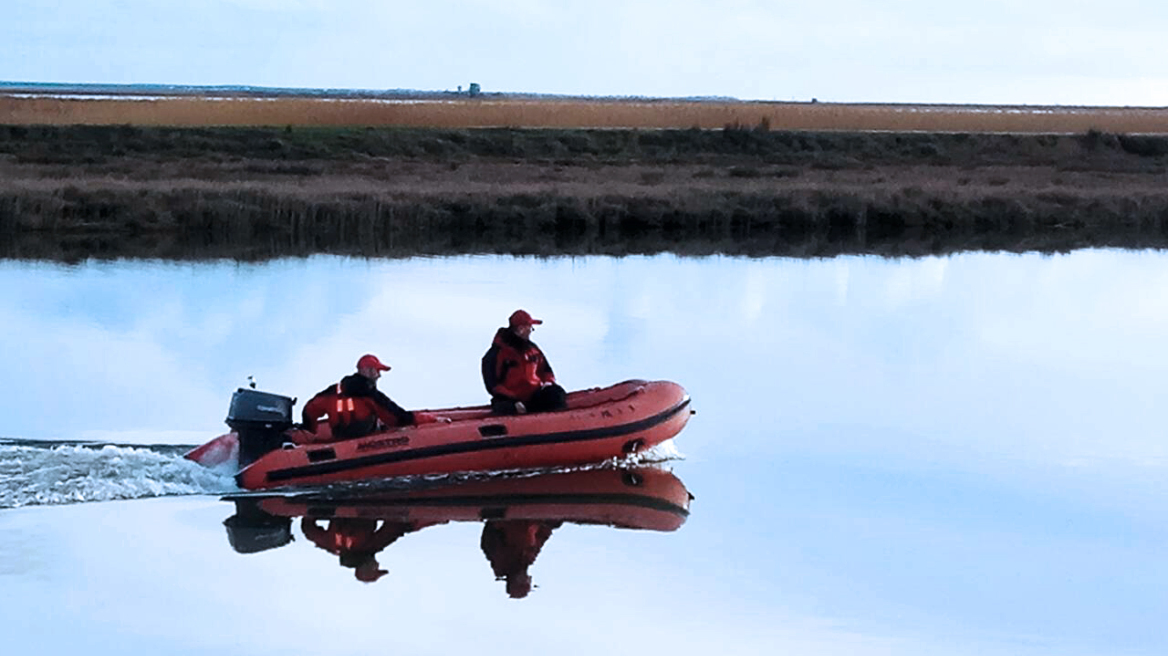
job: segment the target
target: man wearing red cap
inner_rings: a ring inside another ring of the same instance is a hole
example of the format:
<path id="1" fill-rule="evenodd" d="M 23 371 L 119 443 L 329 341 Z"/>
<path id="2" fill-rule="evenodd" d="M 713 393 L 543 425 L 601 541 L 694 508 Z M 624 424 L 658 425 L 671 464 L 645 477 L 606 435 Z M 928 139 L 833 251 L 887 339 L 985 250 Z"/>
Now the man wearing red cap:
<path id="1" fill-rule="evenodd" d="M 384 427 L 406 426 L 440 420 L 426 413 L 406 411 L 377 389 L 377 381 L 383 372 L 391 369 L 374 355 L 366 354 L 357 361 L 357 373 L 345 377 L 339 382 L 321 391 L 306 403 L 302 412 L 302 418 L 305 429 L 315 433 L 321 417 L 326 415 L 334 439 L 346 439 L 366 436 Z"/>
<path id="2" fill-rule="evenodd" d="M 562 525 L 562 521 L 538 520 L 489 520 L 484 523 L 479 545 L 491 566 L 497 580 L 504 580 L 507 593 L 511 598 L 522 598 L 528 595 L 532 586 L 532 578 L 528 571 L 533 564 L 543 546 L 555 529 Z"/>
<path id="3" fill-rule="evenodd" d="M 380 568 L 376 555 L 404 535 L 432 525 L 428 523 L 385 520 L 378 526 L 379 519 L 363 517 L 339 517 L 329 518 L 327 527 L 320 526 L 317 519 L 305 515 L 301 521 L 301 529 L 306 538 L 322 549 L 339 556 L 340 564 L 345 567 L 354 569 L 354 575 L 358 580 L 368 583 L 375 582 L 389 572 Z"/>
<path id="4" fill-rule="evenodd" d="M 519 309 L 510 316 L 508 326 L 498 329 L 491 346 L 482 359 L 482 375 L 486 389 L 492 395 L 491 408 L 498 414 L 512 414 L 556 410 L 566 407 L 566 394 L 563 388 L 556 384 L 553 370 L 539 347 L 530 340 L 530 335 L 536 325 L 542 324 L 541 320 L 532 318 L 527 311 Z"/>

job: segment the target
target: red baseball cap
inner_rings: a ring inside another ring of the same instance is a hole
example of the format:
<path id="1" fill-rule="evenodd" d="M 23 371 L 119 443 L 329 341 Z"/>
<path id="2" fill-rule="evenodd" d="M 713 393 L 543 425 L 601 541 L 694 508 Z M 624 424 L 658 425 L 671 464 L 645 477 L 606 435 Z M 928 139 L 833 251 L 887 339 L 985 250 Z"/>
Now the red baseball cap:
<path id="1" fill-rule="evenodd" d="M 507 576 L 505 586 L 508 595 L 512 598 L 523 598 L 529 595 L 532 588 L 532 577 L 528 574 L 524 572 Z"/>
<path id="2" fill-rule="evenodd" d="M 374 368 L 383 371 L 387 371 L 391 369 L 391 367 L 382 363 L 375 355 L 369 354 L 365 354 L 357 362 L 357 369 L 368 368 Z"/>
<path id="3" fill-rule="evenodd" d="M 378 564 L 375 559 L 370 559 L 357 566 L 354 572 L 355 578 L 363 582 L 368 583 L 375 582 L 388 573 L 388 571 L 383 569 L 379 569 Z"/>
<path id="4" fill-rule="evenodd" d="M 544 323 L 542 320 L 532 318 L 530 314 L 525 310 L 519 309 L 510 315 L 509 324 L 511 327 L 537 325 Z"/>

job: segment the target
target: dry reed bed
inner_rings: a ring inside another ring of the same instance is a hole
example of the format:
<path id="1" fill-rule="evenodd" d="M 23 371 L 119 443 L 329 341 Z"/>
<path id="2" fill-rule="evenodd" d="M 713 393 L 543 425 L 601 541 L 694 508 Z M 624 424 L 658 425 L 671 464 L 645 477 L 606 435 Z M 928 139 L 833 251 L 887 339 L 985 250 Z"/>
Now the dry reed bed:
<path id="1" fill-rule="evenodd" d="M 174 211 L 151 211 L 139 218 L 121 215 L 116 233 L 100 230 L 100 214 L 110 208 L 100 199 L 74 195 L 65 202 L 74 209 L 84 202 L 93 215 L 68 217 L 65 231 L 19 231 L 0 241 L 0 256 L 71 261 L 89 258 L 145 257 L 175 259 L 233 258 L 252 259 L 330 253 L 382 256 L 484 253 L 559 255 L 658 253 L 822 257 L 846 253 L 913 256 L 974 250 L 1055 252 L 1087 247 L 1163 248 L 1168 244 L 1162 212 L 1130 213 L 1142 203 L 1118 198 L 1125 222 L 1111 225 L 1068 216 L 1055 197 L 1041 209 L 1006 198 L 986 199 L 940 221 L 927 206 L 928 200 L 901 195 L 880 199 L 833 195 L 811 195 L 800 198 L 733 197 L 719 206 L 676 205 L 664 199 L 609 198 L 586 202 L 577 199 L 522 196 L 490 199 L 489 204 L 456 198 L 417 204 L 398 199 L 348 198 L 341 202 L 319 202 L 252 194 L 192 195 L 179 190 L 157 200 Z M 13 209 L 0 201 L 0 226 Z M 91 220 L 96 229 L 79 231 Z"/>
<path id="2" fill-rule="evenodd" d="M 812 130 L 1025 133 L 1080 133 L 1090 130 L 1135 134 L 1168 134 L 1168 108 L 904 105 L 727 101 L 466 99 L 431 101 L 338 100 L 299 98 L 209 98 L 170 97 L 149 99 L 67 98 L 0 96 L 0 124 L 21 125 L 281 126 L 399 126 L 453 128 L 494 127 L 571 128 L 720 128 L 727 125 L 761 126 L 786 130 Z"/>
<path id="3" fill-rule="evenodd" d="M 1086 246 L 1163 247 L 1168 243 L 1168 189 L 1138 180 L 1102 183 L 1088 175 L 1031 181 L 1026 185 L 1000 182 L 1001 169 L 982 180 L 906 172 L 892 179 L 844 175 L 774 182 L 676 179 L 641 185 L 627 180 L 611 186 L 565 187 L 561 184 L 518 181 L 511 185 L 480 185 L 461 191 L 438 181 L 428 188 L 397 187 L 351 178 L 281 183 L 82 179 L 8 181 L 0 197 L 0 256 L 69 259 L 80 257 L 265 257 L 326 252 L 365 254 L 502 252 L 562 254 L 659 252 L 821 256 L 847 252 L 911 256 L 981 248 L 997 250 L 1067 250 Z"/>
<path id="4" fill-rule="evenodd" d="M 920 254 L 969 250 L 1065 250 L 1087 246 L 1166 247 L 1168 239 L 1168 138 L 1092 132 L 1068 136 L 910 133 L 785 132 L 750 129 L 617 131 L 530 130 L 73 127 L 0 127 L 0 256 L 70 260 L 87 257 L 255 258 L 328 252 L 374 255 L 487 252 L 562 254 L 659 252 L 818 256 L 841 253 Z"/>

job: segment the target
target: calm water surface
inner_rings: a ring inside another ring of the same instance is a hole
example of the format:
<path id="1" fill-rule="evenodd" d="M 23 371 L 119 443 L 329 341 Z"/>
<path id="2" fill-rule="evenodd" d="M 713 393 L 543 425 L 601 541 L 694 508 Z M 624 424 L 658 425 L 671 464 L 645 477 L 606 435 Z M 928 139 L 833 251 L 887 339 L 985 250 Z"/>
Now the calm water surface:
<path id="1" fill-rule="evenodd" d="M 368 261 L 324 257 L 256 265 L 119 262 L 72 267 L 0 261 L 0 322 L 4 326 L 0 466 L 0 624 L 11 653 L 224 654 L 510 653 L 526 649 L 571 654 L 1162 654 L 1168 639 L 1168 483 L 1161 397 L 1168 367 L 1162 336 L 1168 333 L 1168 256 L 1147 252 L 1083 251 L 1061 256 L 973 254 L 914 260 L 847 258 L 816 260 L 647 257 L 544 260 L 494 257 Z M 582 388 L 634 378 L 673 379 L 689 389 L 697 415 L 666 452 L 665 468 L 695 497 L 676 527 L 614 528 L 568 520 L 555 528 L 529 570 L 535 586 L 525 598 L 511 598 L 483 553 L 481 521 L 449 521 L 406 534 L 377 556 L 387 575 L 365 584 L 290 522 L 292 542 L 244 555 L 234 548 L 222 523 L 234 513 L 231 478 L 190 465 L 162 445 L 196 444 L 222 432 L 229 394 L 252 375 L 263 389 L 304 398 L 351 371 L 358 355 L 371 351 L 393 366 L 380 387 L 407 409 L 484 403 L 477 365 L 497 326 L 518 306 L 547 321 L 534 333 L 566 387 Z M 80 439 L 108 446 L 59 444 Z"/>

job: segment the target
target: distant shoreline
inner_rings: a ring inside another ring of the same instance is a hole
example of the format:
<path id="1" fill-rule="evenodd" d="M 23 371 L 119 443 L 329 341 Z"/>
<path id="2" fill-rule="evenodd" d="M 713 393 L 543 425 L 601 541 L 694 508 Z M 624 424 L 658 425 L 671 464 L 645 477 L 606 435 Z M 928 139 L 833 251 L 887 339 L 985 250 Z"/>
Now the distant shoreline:
<path id="1" fill-rule="evenodd" d="M 510 91 L 480 91 L 472 94 L 469 83 L 451 90 L 285 87 L 250 85 L 118 84 L 0 81 L 0 95 L 27 96 L 50 98 L 70 97 L 83 98 L 98 96 L 125 97 L 141 96 L 199 98 L 231 97 L 244 98 L 332 99 L 378 99 L 397 100 L 475 98 L 502 101 L 542 100 L 552 102 L 629 102 L 652 103 L 696 102 L 751 105 L 787 105 L 820 104 L 842 107 L 887 107 L 939 109 L 1068 111 L 1084 112 L 1101 111 L 1129 111 L 1164 110 L 1168 107 L 1149 105 L 1065 105 L 1041 103 L 1012 103 L 1002 104 L 980 103 L 860 101 L 820 101 L 816 99 L 766 99 L 708 95 L 684 96 L 606 95 L 563 94 Z"/>
<path id="2" fill-rule="evenodd" d="M 848 253 L 911 257 L 974 250 L 1056 252 L 1088 247 L 1165 248 L 1168 240 L 1168 137 L 1089 131 L 1072 135 L 779 130 L 764 125 L 682 130 L 461 128 L 49 126 L 0 124 L 0 257 L 68 261 L 91 258 L 258 259 L 328 253 L 381 257 L 483 253 L 558 255 L 657 253 L 822 257 Z"/>
<path id="3" fill-rule="evenodd" d="M 50 98 L 73 97 L 82 99 L 95 96 L 128 97 L 213 97 L 315 99 L 381 99 L 396 100 L 471 98 L 498 100 L 605 101 L 668 102 L 771 102 L 740 99 L 722 96 L 695 96 L 665 97 L 618 95 L 594 96 L 521 92 L 471 91 L 469 84 L 452 90 L 279 87 L 244 85 L 109 84 L 87 83 L 37 83 L 0 81 L 0 95 L 27 96 Z"/>

